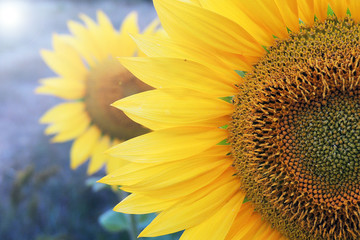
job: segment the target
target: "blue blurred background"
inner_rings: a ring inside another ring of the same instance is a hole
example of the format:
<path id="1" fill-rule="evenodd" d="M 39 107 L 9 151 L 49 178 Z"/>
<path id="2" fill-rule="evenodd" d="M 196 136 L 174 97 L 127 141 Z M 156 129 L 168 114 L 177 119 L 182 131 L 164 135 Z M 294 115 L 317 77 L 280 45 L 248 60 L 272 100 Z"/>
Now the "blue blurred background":
<path id="1" fill-rule="evenodd" d="M 99 216 L 116 205 L 118 201 L 116 194 L 108 188 L 93 184 L 94 180 L 86 176 L 86 165 L 75 171 L 71 171 L 69 167 L 69 151 L 71 143 L 57 144 L 49 144 L 50 138 L 43 134 L 45 126 L 38 124 L 38 120 L 45 111 L 62 101 L 54 97 L 34 94 L 34 90 L 38 85 L 38 79 L 55 75 L 41 59 L 39 53 L 40 49 L 52 49 L 52 33 L 69 33 L 66 24 L 69 19 L 79 21 L 78 14 L 83 13 L 95 19 L 97 10 L 101 9 L 108 15 L 117 30 L 125 16 L 131 11 L 136 10 L 139 14 L 139 22 L 141 29 L 155 18 L 156 14 L 151 1 L 139 0 L 33 0 L 22 1 L 6 0 L 0 0 L 0 199 L 0 240 L 55 240 L 128 239 L 127 231 L 117 231 L 115 226 L 114 232 L 106 231 L 99 223 Z M 106 173 L 100 172 L 94 179 L 100 178 Z"/>

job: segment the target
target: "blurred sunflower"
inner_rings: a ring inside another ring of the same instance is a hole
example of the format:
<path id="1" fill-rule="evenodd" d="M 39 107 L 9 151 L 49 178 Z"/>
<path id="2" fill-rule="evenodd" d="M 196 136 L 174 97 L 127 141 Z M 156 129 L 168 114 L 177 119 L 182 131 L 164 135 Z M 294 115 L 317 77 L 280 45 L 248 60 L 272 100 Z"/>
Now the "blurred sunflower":
<path id="1" fill-rule="evenodd" d="M 68 26 L 72 35 L 54 35 L 53 40 L 54 51 L 42 50 L 41 52 L 43 59 L 60 77 L 41 79 L 41 86 L 36 89 L 37 93 L 53 95 L 70 101 L 58 105 L 51 109 L 40 119 L 41 123 L 49 124 L 45 131 L 46 134 L 55 134 L 52 142 L 62 142 L 75 139 L 70 152 L 71 162 L 71 168 L 75 169 L 82 164 L 90 157 L 90 162 L 88 168 L 88 174 L 92 174 L 97 171 L 105 164 L 109 172 L 122 165 L 122 161 L 108 156 L 102 153 L 108 148 L 123 141 L 147 132 L 149 131 L 131 120 L 124 114 L 115 108 L 109 105 L 116 100 L 140 92 L 151 89 L 150 87 L 139 80 L 121 65 L 116 56 L 133 56 L 139 53 L 135 44 L 130 35 L 135 35 L 139 33 L 136 13 L 130 13 L 123 22 L 120 31 L 115 30 L 107 17 L 102 11 L 97 12 L 98 24 L 85 15 L 80 16 L 87 26 L 69 20 Z M 152 34 L 158 26 L 158 21 L 154 20 L 143 33 Z"/>
<path id="2" fill-rule="evenodd" d="M 114 105 L 138 122 L 154 131 L 119 144 L 108 152 L 113 156 L 128 160 L 128 164 L 103 178 L 101 182 L 118 185 L 132 194 L 115 207 L 116 211 L 134 214 L 157 212 L 160 213 L 140 235 L 150 237 L 185 230 L 180 239 L 230 239 L 300 239 L 360 239 L 360 42 L 360 1 L 314 0 L 295 1 L 269 0 L 224 0 L 205 0 L 179 1 L 155 0 L 154 4 L 168 37 L 136 37 L 136 43 L 149 58 L 123 58 L 121 62 L 138 78 L 157 89 L 142 93 L 117 101 Z"/>

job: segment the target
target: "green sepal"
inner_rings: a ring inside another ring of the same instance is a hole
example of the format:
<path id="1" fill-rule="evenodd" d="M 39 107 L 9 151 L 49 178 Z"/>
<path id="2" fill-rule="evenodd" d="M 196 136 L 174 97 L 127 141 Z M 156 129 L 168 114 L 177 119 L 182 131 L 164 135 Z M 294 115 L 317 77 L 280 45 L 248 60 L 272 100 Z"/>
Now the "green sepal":
<path id="1" fill-rule="evenodd" d="M 223 140 L 216 145 L 229 145 L 231 144 L 227 142 L 227 139 L 225 139 Z"/>
<path id="2" fill-rule="evenodd" d="M 268 54 L 270 52 L 266 46 L 262 45 L 262 46 L 266 51 Z"/>
<path id="3" fill-rule="evenodd" d="M 228 127 L 228 125 L 224 125 L 224 126 L 219 127 L 222 129 L 227 129 Z"/>
<path id="4" fill-rule="evenodd" d="M 245 196 L 244 201 L 243 199 L 243 203 L 249 202 L 251 200 Z"/>
<path id="5" fill-rule="evenodd" d="M 352 16 L 349 8 L 347 10 L 347 14 L 350 18 Z"/>
<path id="6" fill-rule="evenodd" d="M 331 9 L 330 5 L 328 5 L 327 14 L 329 16 L 334 16 L 335 15 L 333 10 Z"/>
<path id="7" fill-rule="evenodd" d="M 245 77 L 246 73 L 245 71 L 235 70 L 235 72 L 243 78 Z"/>
<path id="8" fill-rule="evenodd" d="M 232 103 L 233 96 L 228 96 L 226 97 L 219 97 L 219 99 L 226 101 L 224 102 Z"/>

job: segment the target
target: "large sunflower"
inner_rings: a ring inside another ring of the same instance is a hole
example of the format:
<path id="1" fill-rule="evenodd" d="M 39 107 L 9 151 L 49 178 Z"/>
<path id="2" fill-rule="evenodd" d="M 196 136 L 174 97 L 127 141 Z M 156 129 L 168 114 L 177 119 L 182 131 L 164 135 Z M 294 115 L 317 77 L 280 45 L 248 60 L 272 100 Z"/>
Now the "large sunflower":
<path id="1" fill-rule="evenodd" d="M 102 11 L 97 12 L 98 24 L 85 15 L 80 15 L 86 26 L 69 20 L 68 26 L 72 35 L 54 35 L 53 40 L 54 51 L 43 50 L 41 53 L 44 60 L 59 76 L 40 80 L 42 85 L 36 89 L 36 93 L 50 94 L 70 101 L 58 105 L 51 109 L 41 118 L 40 123 L 51 124 L 45 129 L 45 134 L 55 134 L 52 142 L 62 142 L 75 139 L 71 149 L 71 167 L 76 168 L 85 162 L 89 157 L 91 158 L 88 169 L 89 174 L 96 173 L 105 163 L 109 171 L 118 167 L 122 164 L 121 160 L 112 158 L 102 153 L 108 148 L 123 141 L 147 132 L 145 128 L 129 119 L 125 114 L 110 106 L 111 103 L 120 98 L 151 89 L 149 86 L 140 81 L 121 65 L 115 57 L 122 56 L 133 56 L 138 53 L 137 48 L 130 35 L 135 35 L 139 33 L 136 13 L 130 13 L 125 19 L 119 31 L 115 30 L 107 17 Z M 155 20 L 147 28 L 143 34 L 152 34 L 158 24 Z"/>
<path id="2" fill-rule="evenodd" d="M 360 18 L 360 1 L 330 0 L 223 0 L 202 0 L 182 1 L 154 0 L 155 6 L 168 37 L 136 37 L 136 43 L 150 58 L 126 58 L 121 61 L 135 76 L 157 89 L 119 100 L 114 104 L 137 122 L 155 131 L 114 146 L 108 153 L 129 161 L 127 165 L 103 178 L 102 182 L 118 185 L 132 194 L 115 207 L 116 211 L 134 214 L 160 212 L 150 225 L 142 232 L 140 236 L 156 236 L 184 230 L 181 240 L 262 239 L 360 239 Z"/>

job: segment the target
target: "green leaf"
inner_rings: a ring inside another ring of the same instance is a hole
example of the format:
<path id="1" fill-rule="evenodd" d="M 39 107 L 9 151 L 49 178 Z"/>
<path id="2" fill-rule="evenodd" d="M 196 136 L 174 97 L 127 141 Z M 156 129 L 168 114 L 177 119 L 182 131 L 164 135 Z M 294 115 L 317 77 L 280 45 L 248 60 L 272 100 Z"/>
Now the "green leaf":
<path id="1" fill-rule="evenodd" d="M 85 184 L 87 186 L 91 187 L 100 179 L 98 178 L 94 177 L 90 177 L 86 179 Z"/>
<path id="2" fill-rule="evenodd" d="M 98 219 L 99 224 L 106 230 L 110 232 L 118 232 L 128 230 L 129 226 L 128 219 L 126 215 L 125 214 L 116 212 L 112 210 L 107 210 L 109 211 L 104 212 Z"/>
<path id="3" fill-rule="evenodd" d="M 92 191 L 95 192 L 97 192 L 106 188 L 108 188 L 111 186 L 106 184 L 100 183 L 95 183 L 92 187 Z"/>
<path id="4" fill-rule="evenodd" d="M 108 185 L 96 182 L 100 179 L 95 177 L 91 177 L 89 178 L 85 181 L 85 185 L 89 187 L 91 187 L 93 192 L 97 192 L 110 186 L 108 186 Z"/>
<path id="5" fill-rule="evenodd" d="M 146 226 L 150 224 L 152 220 L 156 217 L 156 214 L 140 214 L 135 216 L 137 220 L 137 224 L 140 232 L 141 231 L 146 227 Z"/>
<path id="6" fill-rule="evenodd" d="M 235 70 L 235 72 L 243 78 L 245 77 L 246 73 L 245 71 Z"/>

